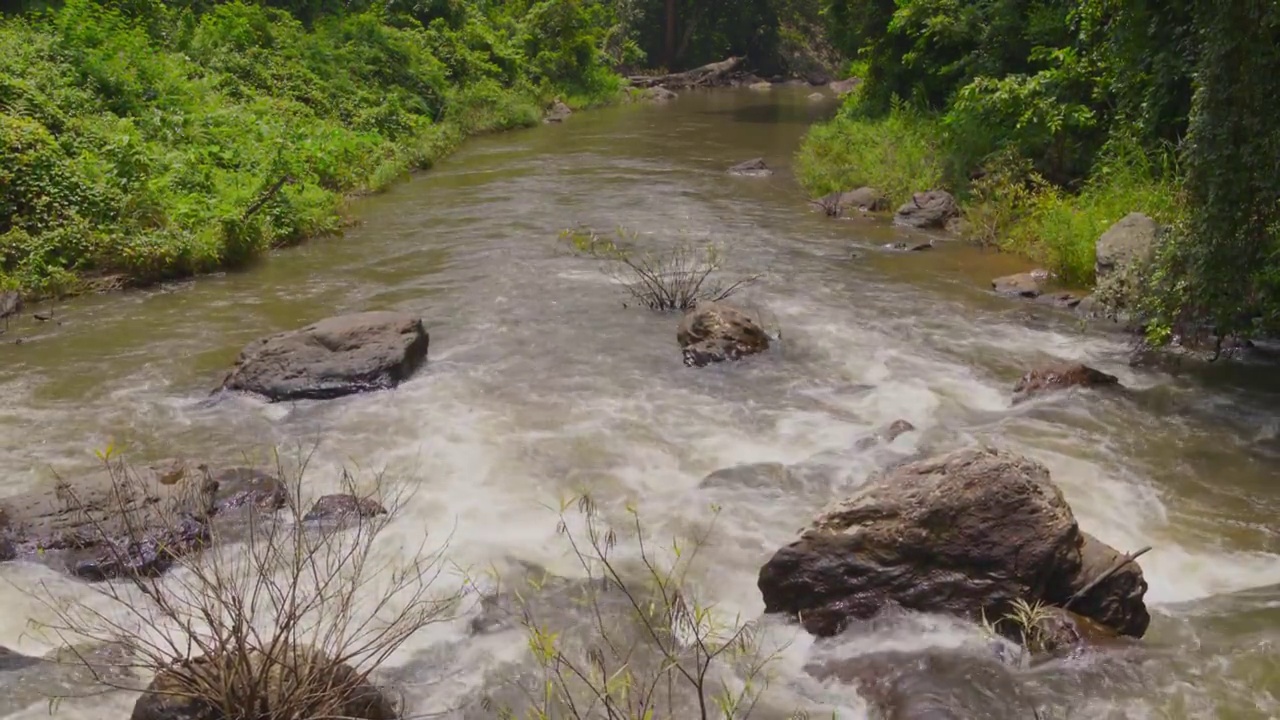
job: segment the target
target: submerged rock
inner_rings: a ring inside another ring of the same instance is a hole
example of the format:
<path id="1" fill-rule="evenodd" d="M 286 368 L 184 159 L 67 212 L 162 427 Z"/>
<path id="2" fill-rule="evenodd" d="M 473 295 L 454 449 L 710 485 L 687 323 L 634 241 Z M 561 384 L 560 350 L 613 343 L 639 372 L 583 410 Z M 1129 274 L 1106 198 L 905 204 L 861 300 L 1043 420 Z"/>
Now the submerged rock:
<path id="1" fill-rule="evenodd" d="M 326 319 L 298 330 L 281 333 L 257 340 L 245 348 L 222 386 L 225 390 L 253 393 L 274 401 L 306 399 L 327 399 L 355 393 L 394 388 L 413 374 L 428 356 L 429 336 L 418 318 L 400 312 L 366 312 Z"/>
<path id="2" fill-rule="evenodd" d="M 1014 386 L 1015 403 L 1043 393 L 1077 387 L 1119 386 L 1119 381 L 1117 377 L 1097 370 L 1081 363 L 1058 363 L 1034 369 L 1024 374 Z"/>
<path id="3" fill-rule="evenodd" d="M 827 96 L 819 92 L 814 92 L 807 96 L 809 101 L 814 102 L 819 102 L 825 100 Z"/>
<path id="4" fill-rule="evenodd" d="M 264 717 L 346 718 L 350 720 L 397 720 L 401 717 L 396 703 L 349 665 L 332 660 L 318 651 L 304 648 L 279 649 L 270 660 L 262 651 L 250 650 L 242 657 L 219 659 L 201 657 L 179 661 L 160 671 L 136 701 L 130 720 L 222 720 L 224 716 L 219 706 L 222 697 L 216 691 L 224 685 L 223 674 L 229 666 L 261 680 L 257 711 Z M 314 685 L 311 691 L 298 692 L 296 685 L 302 677 Z M 249 668 L 238 667 L 242 659 Z"/>
<path id="5" fill-rule="evenodd" d="M 933 249 L 934 245 L 932 240 L 913 240 L 911 241 L 898 241 L 884 245 L 885 249 L 901 252 L 919 252 Z"/>
<path id="6" fill-rule="evenodd" d="M 760 571 L 758 582 L 768 613 L 783 613 L 798 618 L 807 631 L 818 636 L 838 635 L 851 619 L 872 617 L 892 607 L 978 619 L 1004 616 L 1017 600 L 1061 605 L 1093 578 L 1083 576 L 1085 535 L 1080 532 L 1072 512 L 1044 466 L 1023 456 L 989 447 L 976 447 L 902 465 L 875 475 L 852 496 L 825 509 L 793 543 L 779 549 Z M 1142 598 L 1146 587 L 1135 564 L 1139 584 L 1098 589 L 1093 603 L 1078 602 L 1072 609 L 1128 635 L 1142 636 L 1149 620 Z"/>
<path id="7" fill-rule="evenodd" d="M 685 364 L 691 367 L 700 367 L 713 363 L 737 360 L 746 356 L 766 351 L 770 344 L 769 337 L 754 319 L 740 309 L 722 302 L 703 302 L 685 314 L 681 321 L 676 337 L 682 350 Z"/>
<path id="8" fill-rule="evenodd" d="M 728 173 L 732 175 L 755 177 L 763 177 L 773 175 L 773 170 L 768 167 L 763 158 L 755 158 L 740 163 L 728 169 Z"/>
<path id="9" fill-rule="evenodd" d="M 927 192 L 914 194 L 910 200 L 899 208 L 895 215 L 895 222 L 906 226 L 924 229 L 943 229 L 951 219 L 959 216 L 959 209 L 952 195 L 944 190 L 933 190 Z"/>

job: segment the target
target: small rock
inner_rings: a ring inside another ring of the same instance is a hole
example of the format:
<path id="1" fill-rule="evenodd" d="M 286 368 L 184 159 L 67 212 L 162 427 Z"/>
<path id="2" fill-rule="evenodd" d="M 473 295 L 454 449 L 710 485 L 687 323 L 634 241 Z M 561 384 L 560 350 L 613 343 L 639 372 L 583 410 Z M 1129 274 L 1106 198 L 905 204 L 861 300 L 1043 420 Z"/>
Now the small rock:
<path id="1" fill-rule="evenodd" d="M 349 394 L 394 388 L 413 374 L 427 358 L 429 337 L 419 318 L 397 312 L 366 312 L 326 319 L 298 330 L 281 333 L 257 340 L 246 347 L 222 385 L 225 390 L 253 393 L 272 401 L 334 398 Z"/>
<path id="2" fill-rule="evenodd" d="M 842 210 L 857 210 L 861 212 L 880 212 L 887 211 L 890 207 L 890 199 L 877 188 L 869 187 L 861 187 L 841 194 L 839 198 L 839 205 Z"/>
<path id="3" fill-rule="evenodd" d="M 350 494 L 331 494 L 319 498 L 305 516 L 303 520 L 310 521 L 326 519 L 367 518 L 387 514 L 387 510 L 379 503 L 371 498 L 359 498 Z"/>
<path id="4" fill-rule="evenodd" d="M 1101 281 L 1114 272 L 1123 269 L 1135 261 L 1140 262 L 1149 258 L 1161 232 L 1160 224 L 1145 214 L 1135 212 L 1127 215 L 1109 228 L 1097 241 L 1095 270 L 1097 279 Z"/>
<path id="5" fill-rule="evenodd" d="M 856 450 L 867 450 L 880 443 L 890 444 L 902 435 L 916 430 L 915 426 L 907 420 L 899 419 L 878 430 L 872 435 L 860 439 L 855 445 Z"/>
<path id="6" fill-rule="evenodd" d="M 808 96 L 808 100 L 812 102 L 820 102 L 826 99 L 827 96 L 819 92 L 814 92 Z"/>
<path id="7" fill-rule="evenodd" d="M 962 216 L 957 216 L 947 221 L 945 227 L 945 231 L 953 236 L 963 237 L 969 234 L 972 226 L 970 222 Z"/>
<path id="8" fill-rule="evenodd" d="M 721 302 L 703 302 L 685 314 L 678 329 L 677 339 L 682 351 L 685 364 L 691 367 L 700 367 L 713 363 L 736 360 L 746 356 L 763 352 L 769 348 L 770 343 L 768 335 L 747 313 L 731 305 Z"/>
<path id="9" fill-rule="evenodd" d="M 720 469 L 708 475 L 700 482 L 698 487 L 704 489 L 722 487 L 737 489 L 762 489 L 787 487 L 790 472 L 785 464 L 773 462 L 760 463 L 744 464 Z"/>
<path id="10" fill-rule="evenodd" d="M 911 241 L 900 241 L 886 244 L 883 246 L 885 249 L 903 252 L 916 252 L 930 250 L 934 248 L 932 240 L 915 240 Z"/>
<path id="11" fill-rule="evenodd" d="M 773 174 L 773 170 L 768 167 L 763 158 L 755 158 L 737 164 L 728 169 L 728 173 L 732 175 L 742 176 L 759 177 L 769 176 Z"/>
<path id="12" fill-rule="evenodd" d="M 1032 272 L 1026 272 L 998 278 L 992 281 L 992 288 L 998 294 L 1007 296 L 1020 297 L 1031 299 L 1038 298 L 1042 293 L 1041 281 L 1042 276 Z"/>
<path id="13" fill-rule="evenodd" d="M 1078 295 L 1069 291 L 1061 291 L 1057 292 L 1044 294 L 1037 298 L 1039 302 L 1057 307 L 1073 309 L 1078 307 L 1083 299 Z"/>
<path id="14" fill-rule="evenodd" d="M 766 91 L 772 89 L 772 84 L 766 81 L 761 81 L 759 82 L 755 82 L 749 85 L 749 89 L 757 91 Z"/>
<path id="15" fill-rule="evenodd" d="M 225 515 L 238 509 L 255 509 L 267 512 L 274 512 L 286 506 L 289 498 L 289 491 L 278 474 L 247 467 L 237 467 L 217 471 L 209 475 L 214 487 L 214 512 L 219 515 Z"/>
<path id="16" fill-rule="evenodd" d="M 560 100 L 556 100 L 547 112 L 544 122 L 549 123 L 557 123 L 561 122 L 570 116 L 573 110 Z"/>
<path id="17" fill-rule="evenodd" d="M 946 226 L 947 222 L 959 215 L 959 209 L 952 195 L 944 190 L 934 190 L 926 192 L 914 194 L 911 200 L 901 206 L 895 216 L 895 222 L 909 227 L 938 229 Z"/>
<path id="18" fill-rule="evenodd" d="M 664 103 L 672 101 L 678 98 L 677 93 L 663 86 L 656 86 L 644 90 L 640 95 L 641 99 L 659 103 Z"/>
<path id="19" fill-rule="evenodd" d="M 1083 387 L 1088 388 L 1106 386 L 1119 386 L 1119 378 L 1079 363 L 1059 363 L 1031 370 L 1023 375 L 1014 387 L 1015 403 L 1046 392 L 1061 390 L 1073 387 Z"/>

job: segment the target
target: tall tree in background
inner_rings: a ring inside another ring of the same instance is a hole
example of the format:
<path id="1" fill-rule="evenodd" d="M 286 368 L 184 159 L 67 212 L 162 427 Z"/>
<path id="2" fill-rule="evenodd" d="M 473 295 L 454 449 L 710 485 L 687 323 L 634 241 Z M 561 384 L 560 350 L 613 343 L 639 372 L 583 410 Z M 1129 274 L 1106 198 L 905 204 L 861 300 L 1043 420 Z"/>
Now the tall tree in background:
<path id="1" fill-rule="evenodd" d="M 665 7 L 665 26 L 663 64 L 669 69 L 674 67 L 676 56 L 677 4 L 677 0 L 666 0 Z"/>

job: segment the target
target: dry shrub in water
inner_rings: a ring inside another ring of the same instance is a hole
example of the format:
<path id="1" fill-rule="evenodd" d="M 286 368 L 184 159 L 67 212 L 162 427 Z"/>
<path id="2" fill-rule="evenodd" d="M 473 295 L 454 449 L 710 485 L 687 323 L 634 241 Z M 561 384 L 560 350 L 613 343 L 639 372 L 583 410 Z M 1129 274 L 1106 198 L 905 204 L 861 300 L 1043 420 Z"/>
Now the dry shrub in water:
<path id="1" fill-rule="evenodd" d="M 199 707 L 210 716 L 230 720 L 321 720 L 356 717 L 401 717 L 402 711 L 370 682 L 371 673 L 417 631 L 452 617 L 460 591 L 437 593 L 432 588 L 441 573 L 443 547 L 427 552 L 425 535 L 420 546 L 396 550 L 390 559 L 379 551 L 379 539 L 404 505 L 407 494 L 392 494 L 385 476 L 376 475 L 372 495 L 388 512 L 368 517 L 351 514 L 332 527 L 306 521 L 301 486 L 310 455 L 290 474 L 277 459 L 277 469 L 287 497 L 283 510 L 244 509 L 243 525 L 219 547 L 219 536 L 229 524 L 212 523 L 212 548 L 176 559 L 175 567 L 163 576 L 133 572 L 116 581 L 92 586 L 108 603 L 61 602 L 50 587 L 41 586 L 41 596 L 56 618 L 42 627 L 70 649 L 73 660 L 87 668 L 103 690 L 143 691 L 150 676 L 163 672 L 166 682 L 154 690 L 168 702 Z M 120 498 L 129 497 L 143 481 L 124 461 L 109 452 L 102 457 Z M 106 666 L 80 649 L 86 646 L 116 646 L 124 651 L 118 665 Z M 150 522 L 183 523 L 185 503 L 151 509 Z M 127 522 L 129 542 L 141 540 L 155 529 Z M 344 471 L 344 491 L 356 494 L 355 480 Z M 127 554 L 130 548 L 106 541 L 107 552 Z M 75 493 L 64 488 L 65 501 L 78 511 Z M 96 521 L 92 526 L 105 534 L 109 529 Z"/>
<path id="2" fill-rule="evenodd" d="M 721 618 L 692 594 L 687 575 L 715 525 L 685 542 L 675 540 L 661 551 L 652 544 L 634 507 L 627 507 L 628 525 L 623 540 L 634 545 L 638 558 L 619 557 L 619 534 L 602 519 L 588 494 L 561 503 L 558 530 L 585 577 L 577 586 L 574 610 L 589 618 L 589 628 L 579 636 L 553 629 L 526 593 L 538 593 L 541 580 L 534 579 L 516 594 L 516 612 L 539 671 L 519 689 L 527 700 L 524 709 L 488 708 L 506 720 L 647 720 L 654 718 L 740 719 L 750 717 L 768 682 L 768 667 L 781 651 L 764 653 L 754 624 Z"/>
<path id="3" fill-rule="evenodd" d="M 758 280 L 760 275 L 743 276 L 729 283 L 712 277 L 723 270 L 725 259 L 723 250 L 712 244 L 700 247 L 691 243 L 682 243 L 667 249 L 642 250 L 635 247 L 636 234 L 619 228 L 616 241 L 601 236 L 593 230 L 579 227 L 563 231 L 560 238 L 577 253 L 606 261 L 604 271 L 621 284 L 636 303 L 656 311 L 684 311 L 693 308 L 698 302 L 723 300 Z"/>

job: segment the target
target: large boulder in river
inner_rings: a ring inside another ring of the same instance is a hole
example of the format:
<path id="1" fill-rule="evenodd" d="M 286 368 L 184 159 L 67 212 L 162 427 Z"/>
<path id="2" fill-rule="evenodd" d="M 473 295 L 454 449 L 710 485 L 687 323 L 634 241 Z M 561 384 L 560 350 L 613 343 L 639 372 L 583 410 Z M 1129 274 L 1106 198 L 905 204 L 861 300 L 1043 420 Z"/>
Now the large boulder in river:
<path id="1" fill-rule="evenodd" d="M 1160 227 L 1157 222 L 1145 214 L 1134 212 L 1127 215 L 1109 228 L 1097 241 L 1095 271 L 1098 280 L 1102 280 L 1114 272 L 1122 270 L 1135 262 L 1142 262 L 1149 258 L 1160 234 Z"/>
<path id="2" fill-rule="evenodd" d="M 973 618 L 1002 618 L 1017 600 L 1061 605 L 1095 578 L 1085 574 L 1084 547 L 1086 540 L 1062 494 L 1042 464 L 1010 452 L 989 447 L 975 447 L 899 466 L 874 476 L 852 496 L 829 507 L 795 541 L 777 551 L 761 570 L 758 581 L 767 612 L 797 616 L 808 631 L 819 636 L 837 635 L 851 619 L 870 618 L 892 607 Z M 1149 620 L 1142 598 L 1146 585 L 1141 581 L 1129 592 L 1105 596 L 1112 588 L 1096 588 L 1075 601 L 1071 609 L 1129 635 L 1142 636 Z"/>
<path id="3" fill-rule="evenodd" d="M 944 190 L 933 190 L 926 192 L 913 194 L 912 198 L 898 209 L 895 215 L 895 223 L 911 227 L 926 229 L 938 229 L 945 228 L 948 222 L 959 215 L 960 211 L 952 195 Z"/>
<path id="4" fill-rule="evenodd" d="M 233 370 L 224 381 L 223 389 L 253 393 L 274 401 L 305 399 L 327 399 L 355 393 L 394 388 L 410 376 L 427 358 L 429 337 L 420 319 L 404 313 L 382 311 L 360 313 L 329 318 L 295 331 L 280 333 L 254 341 L 243 350 Z"/>
<path id="5" fill-rule="evenodd" d="M 770 342 L 768 336 L 756 321 L 744 311 L 723 302 L 701 302 L 683 316 L 677 334 L 677 339 L 682 351 L 685 364 L 691 367 L 701 367 L 712 363 L 738 359 L 768 350 Z"/>
<path id="6" fill-rule="evenodd" d="M 270 657 L 262 651 L 252 650 L 218 660 L 202 657 L 180 661 L 160 671 L 136 701 L 129 720 L 225 720 L 220 706 L 225 699 L 217 690 L 228 685 L 223 675 L 230 667 L 255 679 L 258 711 L 262 717 L 299 718 L 345 718 L 351 720 L 398 720 L 401 716 L 396 702 L 349 665 L 332 660 L 318 651 L 306 648 L 281 648 Z M 312 687 L 299 687 L 300 682 Z"/>
<path id="7" fill-rule="evenodd" d="M 1120 385 L 1117 377 L 1080 363 L 1055 363 L 1030 370 L 1025 373 L 1014 386 L 1014 403 L 1021 402 L 1040 394 L 1077 387 L 1088 388 Z"/>

